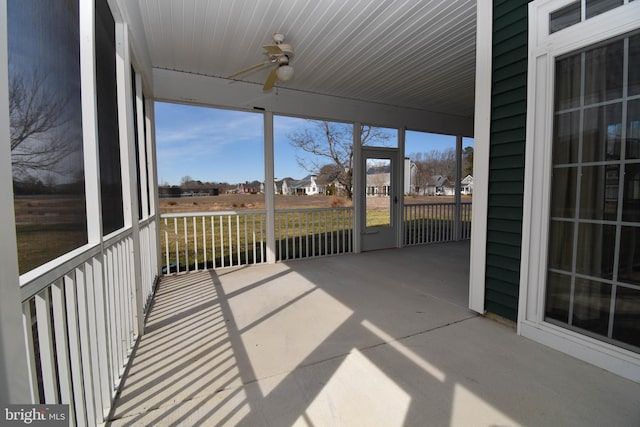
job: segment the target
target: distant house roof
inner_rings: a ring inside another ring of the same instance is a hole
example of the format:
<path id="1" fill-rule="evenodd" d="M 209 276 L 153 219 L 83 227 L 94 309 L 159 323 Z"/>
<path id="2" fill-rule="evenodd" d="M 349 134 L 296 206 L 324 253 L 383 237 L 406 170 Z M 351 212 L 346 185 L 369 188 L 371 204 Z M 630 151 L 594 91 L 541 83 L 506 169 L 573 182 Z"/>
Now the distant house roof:
<path id="1" fill-rule="evenodd" d="M 429 186 L 440 187 L 444 186 L 448 184 L 449 184 L 449 179 L 445 176 L 440 175 L 436 175 L 431 177 L 430 178 L 428 184 Z"/>
<path id="2" fill-rule="evenodd" d="M 390 169 L 391 169 L 390 165 L 383 165 L 381 166 L 372 166 L 368 168 L 366 172 L 368 176 L 369 175 L 385 173 L 390 173 Z"/>
<path id="3" fill-rule="evenodd" d="M 290 188 L 300 188 L 311 187 L 313 183 L 312 180 L 315 181 L 316 175 L 309 175 L 299 180 L 293 180 L 287 183 Z"/>

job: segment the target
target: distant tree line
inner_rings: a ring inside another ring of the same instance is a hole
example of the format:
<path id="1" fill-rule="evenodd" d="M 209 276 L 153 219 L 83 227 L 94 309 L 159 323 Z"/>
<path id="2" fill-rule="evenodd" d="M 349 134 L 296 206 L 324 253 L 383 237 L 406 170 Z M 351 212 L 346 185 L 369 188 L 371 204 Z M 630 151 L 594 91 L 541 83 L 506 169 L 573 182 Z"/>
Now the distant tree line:
<path id="1" fill-rule="evenodd" d="M 257 181 L 251 183 L 235 184 L 231 184 L 227 182 L 207 181 L 196 180 L 189 176 L 183 176 L 179 185 L 171 185 L 167 182 L 163 182 L 158 186 L 160 197 L 179 197 L 186 194 L 202 194 L 215 195 L 228 193 L 237 191 L 240 186 L 247 187 L 255 186 L 259 189 L 260 183 Z"/>
<path id="2" fill-rule="evenodd" d="M 409 157 L 414 164 L 416 172 L 414 176 L 415 181 L 414 184 L 416 187 L 426 189 L 430 184 L 434 177 L 443 176 L 453 181 L 456 176 L 456 151 L 454 147 L 442 150 L 433 150 L 426 152 L 411 153 Z M 473 175 L 473 147 L 467 145 L 462 152 L 462 173 L 458 180 L 461 180 L 468 175 Z"/>

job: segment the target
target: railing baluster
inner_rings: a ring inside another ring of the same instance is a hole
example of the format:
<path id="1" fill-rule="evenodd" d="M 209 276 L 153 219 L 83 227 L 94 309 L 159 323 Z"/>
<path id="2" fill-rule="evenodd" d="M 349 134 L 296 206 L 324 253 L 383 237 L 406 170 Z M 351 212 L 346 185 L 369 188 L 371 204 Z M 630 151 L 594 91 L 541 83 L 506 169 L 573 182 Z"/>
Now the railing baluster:
<path id="1" fill-rule="evenodd" d="M 35 302 L 38 337 L 38 345 L 40 357 L 40 365 L 43 385 L 44 399 L 44 404 L 54 404 L 58 403 L 58 391 L 56 385 L 57 381 L 54 351 L 54 347 L 52 339 L 52 328 L 50 316 L 51 307 L 49 297 L 49 288 L 45 288 L 35 296 Z"/>
<path id="2" fill-rule="evenodd" d="M 314 257 L 317 255 L 316 246 L 316 213 L 315 211 L 311 211 L 312 238 L 311 247 L 311 256 Z"/>
<path id="3" fill-rule="evenodd" d="M 328 242 L 327 223 L 327 213 L 328 212 L 324 211 L 323 226 L 324 224 L 324 251 L 321 253 L 324 255 L 328 255 Z"/>
<path id="4" fill-rule="evenodd" d="M 187 233 L 187 217 L 184 217 L 183 220 L 184 241 L 185 263 L 185 271 L 188 272 L 190 271 L 189 256 L 188 231 Z"/>
<path id="5" fill-rule="evenodd" d="M 233 240 L 231 220 L 231 215 L 227 215 L 228 233 L 228 244 L 229 262 L 229 266 L 233 266 Z"/>
<path id="6" fill-rule="evenodd" d="M 249 264 L 249 245 L 248 230 L 247 226 L 248 220 L 248 215 L 244 215 L 243 218 L 244 230 L 245 256 L 245 264 Z"/>
<path id="7" fill-rule="evenodd" d="M 224 237 L 224 233 L 223 218 L 221 215 L 219 218 L 220 245 L 221 261 L 221 267 L 225 267 L 225 262 L 224 258 L 225 258 Z"/>
<path id="8" fill-rule="evenodd" d="M 348 225 L 347 231 L 348 247 L 348 252 L 352 252 L 352 246 L 353 226 L 353 212 L 354 211 L 350 210 L 345 214 L 347 215 Z"/>
<path id="9" fill-rule="evenodd" d="M 205 216 L 202 216 L 202 229 L 203 237 L 202 235 L 203 245 L 203 255 L 204 259 L 203 260 L 204 264 L 204 268 L 206 271 L 207 267 L 207 239 Z"/>
<path id="10" fill-rule="evenodd" d="M 119 323 L 116 321 L 119 313 L 120 307 L 116 299 L 116 291 L 114 285 L 116 278 L 114 278 L 114 270 L 109 267 L 115 262 L 113 262 L 115 247 L 110 247 L 105 252 L 104 259 L 105 273 L 105 283 L 106 299 L 108 307 L 108 329 L 109 343 L 112 365 L 112 376 L 116 377 L 117 373 L 115 366 L 117 365 L 117 357 Z"/>
<path id="11" fill-rule="evenodd" d="M 214 270 L 216 267 L 216 251 L 215 230 L 215 223 L 214 218 L 215 217 L 211 216 L 211 227 L 212 257 L 212 263 Z"/>
<path id="12" fill-rule="evenodd" d="M 53 309 L 53 322 L 57 362 L 60 397 L 60 402 L 65 403 L 72 402 L 72 377 L 69 362 L 69 348 L 68 343 L 66 310 L 64 294 L 64 278 L 59 278 L 51 287 L 51 302 Z M 70 418 L 75 419 L 73 405 L 70 405 Z M 74 423 L 70 422 L 71 426 Z"/>
<path id="13" fill-rule="evenodd" d="M 264 242 L 265 238 L 264 233 L 264 220 L 265 216 L 261 215 L 260 218 L 260 244 L 261 262 L 264 263 L 265 261 L 265 247 Z"/>
<path id="14" fill-rule="evenodd" d="M 193 228 L 194 248 L 194 270 L 198 272 L 198 253 L 197 234 L 197 230 L 196 223 L 197 225 L 196 217 L 193 217 L 192 220 Z"/>
<path id="15" fill-rule="evenodd" d="M 76 288 L 77 278 L 85 274 L 81 268 L 76 268 L 73 275 L 67 275 L 64 280 L 65 292 L 67 325 L 69 333 L 68 340 L 73 396 L 73 403 L 75 423 L 78 427 L 87 425 L 87 410 L 85 402 L 85 386 L 82 380 L 82 364 L 80 344 L 80 334 L 78 326 L 78 316 L 77 311 L 78 301 L 76 297 Z M 73 425 L 72 421 L 69 425 Z"/>
<path id="16" fill-rule="evenodd" d="M 285 242 L 286 258 L 284 259 L 288 260 L 289 258 L 289 212 L 285 212 L 285 226 L 284 224 L 285 230 Z"/>
<path id="17" fill-rule="evenodd" d="M 86 289 L 93 285 L 93 268 L 90 261 L 84 264 L 83 274 L 76 277 L 77 281 L 76 291 L 77 295 L 78 320 L 80 339 L 80 347 L 82 363 L 82 374 L 85 391 L 85 395 L 88 423 L 93 424 L 99 419 L 99 415 L 96 409 L 96 403 L 97 397 L 95 392 L 100 390 L 96 385 L 99 376 L 95 375 L 96 369 L 93 367 L 99 362 L 92 358 L 93 354 L 90 343 L 90 326 Z"/>
<path id="18" fill-rule="evenodd" d="M 281 213 L 275 213 L 274 218 L 274 229 L 275 237 L 277 244 L 277 254 L 276 259 L 281 261 L 283 252 L 282 249 L 281 226 Z"/>
<path id="19" fill-rule="evenodd" d="M 337 230 L 336 230 L 338 246 L 337 247 L 337 253 L 344 253 L 344 212 L 339 210 L 337 213 Z"/>
<path id="20" fill-rule="evenodd" d="M 251 216 L 252 220 L 252 246 L 253 260 L 253 264 L 257 264 L 257 257 L 256 240 L 256 236 L 255 219 L 256 215 L 254 214 Z"/>
<path id="21" fill-rule="evenodd" d="M 237 246 L 236 244 L 237 252 L 237 259 L 238 265 L 241 265 L 241 253 L 240 232 L 240 217 L 238 214 L 236 217 L 236 230 Z"/>
<path id="22" fill-rule="evenodd" d="M 177 218 L 174 218 L 174 228 L 175 244 L 176 252 L 175 250 L 176 260 L 176 273 L 179 273 L 180 269 L 180 261 L 179 240 L 178 233 Z"/>
<path id="23" fill-rule="evenodd" d="M 170 254 L 168 235 L 168 222 L 166 217 L 164 220 L 165 242 L 166 254 L 166 258 L 165 256 L 167 270 L 166 273 L 168 274 L 170 273 L 170 269 L 169 252 Z"/>
<path id="24" fill-rule="evenodd" d="M 329 217 L 329 223 L 330 243 L 330 254 L 334 254 L 334 215 L 332 211 L 329 211 L 328 215 Z"/>
<path id="25" fill-rule="evenodd" d="M 304 227 L 302 218 L 303 212 L 299 211 L 297 212 L 298 224 L 297 232 L 298 236 L 298 245 L 297 254 L 299 259 L 303 258 L 303 247 L 302 234 Z"/>

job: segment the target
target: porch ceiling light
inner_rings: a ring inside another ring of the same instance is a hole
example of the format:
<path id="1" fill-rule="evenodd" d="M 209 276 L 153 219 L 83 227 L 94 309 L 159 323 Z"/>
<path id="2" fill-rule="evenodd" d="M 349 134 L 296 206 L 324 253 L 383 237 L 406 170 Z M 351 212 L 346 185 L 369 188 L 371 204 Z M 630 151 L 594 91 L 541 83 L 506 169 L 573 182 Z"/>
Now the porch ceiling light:
<path id="1" fill-rule="evenodd" d="M 283 65 L 279 67 L 278 67 L 276 72 L 277 74 L 278 79 L 282 81 L 286 81 L 290 80 L 293 76 L 294 72 L 294 68 L 292 66 L 288 65 Z"/>

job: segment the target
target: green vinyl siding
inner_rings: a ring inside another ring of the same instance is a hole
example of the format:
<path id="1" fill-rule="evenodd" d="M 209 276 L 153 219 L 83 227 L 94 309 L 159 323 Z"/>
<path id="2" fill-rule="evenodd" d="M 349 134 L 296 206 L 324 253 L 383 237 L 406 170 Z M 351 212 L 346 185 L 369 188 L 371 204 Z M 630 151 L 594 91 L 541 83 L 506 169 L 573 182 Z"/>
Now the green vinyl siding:
<path id="1" fill-rule="evenodd" d="M 492 84 L 488 211 L 485 307 L 487 311 L 515 321 L 517 317 L 520 264 L 522 217 L 526 115 L 527 43 L 527 0 L 495 0 L 493 9 Z"/>

